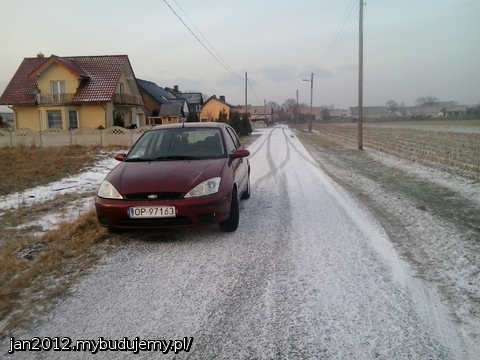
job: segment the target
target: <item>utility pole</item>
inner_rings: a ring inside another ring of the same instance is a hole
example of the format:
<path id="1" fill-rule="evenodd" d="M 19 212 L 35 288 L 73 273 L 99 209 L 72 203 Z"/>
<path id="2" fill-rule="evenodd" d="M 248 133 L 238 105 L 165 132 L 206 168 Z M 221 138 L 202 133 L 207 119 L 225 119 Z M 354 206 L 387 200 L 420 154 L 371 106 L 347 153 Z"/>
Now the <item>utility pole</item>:
<path id="1" fill-rule="evenodd" d="M 270 125 L 268 124 L 268 120 L 266 114 L 266 101 L 264 98 L 264 114 L 265 122 L 266 126 Z"/>
<path id="2" fill-rule="evenodd" d="M 247 96 L 247 71 L 245 74 L 245 114 L 248 119 L 248 107 L 247 103 L 248 105 Z"/>
<path id="3" fill-rule="evenodd" d="M 303 81 L 310 81 L 311 86 L 310 107 L 310 119 L 308 129 L 308 131 L 312 131 L 312 127 L 313 107 L 313 71 L 311 74 L 311 78 L 310 80 L 306 79 L 303 79 Z"/>
<path id="4" fill-rule="evenodd" d="M 312 131 L 312 126 L 313 118 L 312 120 L 313 112 L 313 71 L 311 74 L 311 78 L 310 82 L 311 86 L 310 106 L 310 118 L 309 127 L 309 131 Z"/>
<path id="5" fill-rule="evenodd" d="M 360 0 L 359 17 L 359 66 L 358 89 L 358 150 L 363 150 L 363 131 L 362 127 L 363 121 L 363 10 L 364 0 Z"/>

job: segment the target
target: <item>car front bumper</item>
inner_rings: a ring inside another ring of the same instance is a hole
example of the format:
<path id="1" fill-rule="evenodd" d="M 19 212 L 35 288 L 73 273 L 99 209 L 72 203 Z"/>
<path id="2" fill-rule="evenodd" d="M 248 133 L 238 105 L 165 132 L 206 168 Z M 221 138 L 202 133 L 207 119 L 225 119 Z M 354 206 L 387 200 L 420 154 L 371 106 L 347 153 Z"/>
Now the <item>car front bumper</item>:
<path id="1" fill-rule="evenodd" d="M 216 194 L 197 198 L 159 201 L 132 201 L 120 199 L 108 199 L 97 197 L 95 203 L 96 212 L 98 220 L 101 225 L 110 229 L 141 229 L 164 228 L 174 228 L 189 227 L 216 224 L 229 218 L 232 191 L 224 191 Z M 175 206 L 176 210 L 176 217 L 154 218 L 130 218 L 129 213 L 129 207 L 139 207 L 142 206 Z"/>

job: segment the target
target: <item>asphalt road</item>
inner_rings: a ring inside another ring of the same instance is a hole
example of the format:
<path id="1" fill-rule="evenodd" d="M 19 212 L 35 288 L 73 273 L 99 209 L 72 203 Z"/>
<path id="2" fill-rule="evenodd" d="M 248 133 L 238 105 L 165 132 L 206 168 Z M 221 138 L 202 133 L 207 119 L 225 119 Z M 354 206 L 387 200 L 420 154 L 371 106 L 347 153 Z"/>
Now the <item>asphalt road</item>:
<path id="1" fill-rule="evenodd" d="M 101 359 L 171 357 L 201 359 L 465 359 L 464 347 L 435 292 L 410 275 L 408 267 L 395 254 L 384 231 L 373 218 L 322 173 L 291 131 L 285 128 L 264 129 L 264 134 L 251 146 L 252 198 L 241 202 L 240 226 L 235 233 L 221 233 L 217 226 L 188 230 L 130 233 L 131 241 L 117 252 L 105 257 L 49 315 L 37 320 L 31 330 L 16 339 L 27 339 L 33 337 L 68 337 L 74 340 L 122 339 L 159 340 L 193 338 L 189 352 L 181 351 L 176 355 L 171 351 L 165 357 L 154 352 L 98 351 Z M 16 352 L 8 358 L 91 358 L 88 352 Z M 188 342 L 171 343 L 179 348 Z"/>

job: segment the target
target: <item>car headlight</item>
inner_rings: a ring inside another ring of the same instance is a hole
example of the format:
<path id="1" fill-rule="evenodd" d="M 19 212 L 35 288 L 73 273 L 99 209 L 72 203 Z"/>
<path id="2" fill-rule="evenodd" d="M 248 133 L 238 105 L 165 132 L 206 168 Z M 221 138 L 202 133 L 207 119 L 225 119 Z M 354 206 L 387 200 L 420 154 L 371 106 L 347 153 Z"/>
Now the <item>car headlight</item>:
<path id="1" fill-rule="evenodd" d="M 98 196 L 103 198 L 112 199 L 123 199 L 123 198 L 113 185 L 109 182 L 104 180 L 101 184 L 97 193 Z"/>
<path id="2" fill-rule="evenodd" d="M 219 190 L 221 179 L 220 177 L 216 177 L 205 181 L 198 185 L 187 193 L 184 198 L 188 198 L 199 197 L 214 194 L 218 192 Z"/>

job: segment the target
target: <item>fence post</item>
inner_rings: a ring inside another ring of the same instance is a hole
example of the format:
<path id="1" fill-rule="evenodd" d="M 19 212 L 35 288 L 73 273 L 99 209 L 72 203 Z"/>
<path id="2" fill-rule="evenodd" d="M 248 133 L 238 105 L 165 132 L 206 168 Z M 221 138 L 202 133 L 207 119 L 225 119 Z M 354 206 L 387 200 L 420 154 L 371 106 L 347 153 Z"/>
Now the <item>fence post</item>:
<path id="1" fill-rule="evenodd" d="M 72 130 L 73 129 L 69 128 L 70 142 L 70 146 L 74 145 L 73 144 L 72 137 Z"/>
<path id="2" fill-rule="evenodd" d="M 100 145 L 103 149 L 103 138 L 102 131 L 104 131 L 100 129 L 99 131 L 100 133 Z"/>
<path id="3" fill-rule="evenodd" d="M 40 146 L 40 148 L 43 148 L 43 144 L 41 130 L 40 128 L 39 132 Z"/>
<path id="4" fill-rule="evenodd" d="M 9 130 L 10 140 L 11 147 L 13 147 L 13 141 L 12 134 L 12 130 Z"/>

